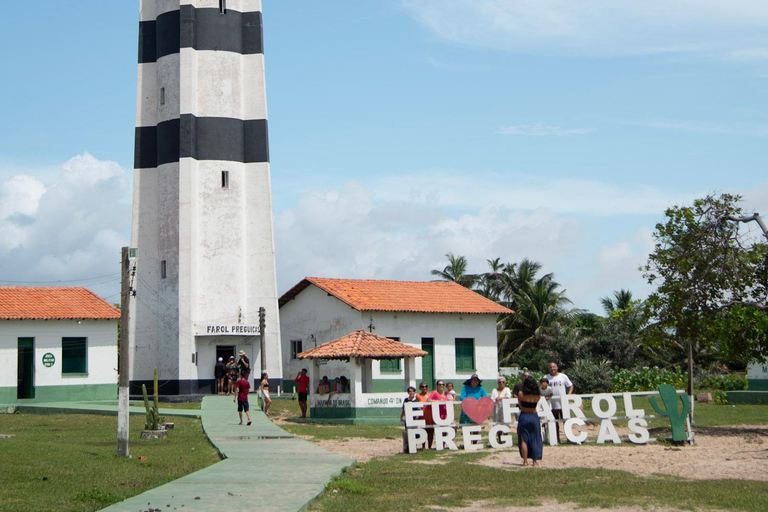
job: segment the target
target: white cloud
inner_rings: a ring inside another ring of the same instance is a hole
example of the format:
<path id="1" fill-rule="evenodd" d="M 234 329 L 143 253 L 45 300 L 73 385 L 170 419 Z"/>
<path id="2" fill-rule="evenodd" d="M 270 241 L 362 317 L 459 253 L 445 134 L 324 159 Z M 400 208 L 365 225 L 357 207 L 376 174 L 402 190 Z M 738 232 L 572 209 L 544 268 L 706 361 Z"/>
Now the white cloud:
<path id="1" fill-rule="evenodd" d="M 404 201 L 379 200 L 370 189 L 358 183 L 346 183 L 342 189 L 305 194 L 294 209 L 276 214 L 275 226 L 279 285 L 282 292 L 307 275 L 334 277 L 407 279 L 419 280 L 432 279 L 428 271 L 445 266 L 445 254 L 449 252 L 466 256 L 470 260 L 471 271 L 481 272 L 486 270 L 486 259 L 500 257 L 507 261 L 517 261 L 527 256 L 543 262 L 551 268 L 566 255 L 568 249 L 578 236 L 578 222 L 544 209 L 526 213 L 490 206 L 456 217 L 451 217 L 441 208 L 419 199 Z"/>
<path id="2" fill-rule="evenodd" d="M 521 136 L 561 136 L 584 135 L 596 131 L 590 128 L 563 128 L 559 126 L 544 125 L 540 123 L 533 125 L 529 125 L 525 124 L 512 126 L 502 126 L 495 132 L 500 135 Z"/>
<path id="3" fill-rule="evenodd" d="M 121 245 L 126 245 L 130 222 L 130 206 L 123 202 L 129 187 L 125 171 L 115 162 L 99 160 L 88 153 L 74 157 L 65 163 L 49 184 L 28 175 L 15 175 L 0 185 L 0 256 L 3 262 L 0 279 L 7 281 L 65 281 L 119 273 L 119 253 Z M 91 287 L 98 293 L 109 295 L 120 290 L 117 280 L 112 278 L 111 282 Z M 92 285 L 98 281 L 66 283 L 74 285 Z"/>
<path id="4" fill-rule="evenodd" d="M 478 210 L 489 204 L 503 205 L 516 210 L 534 210 L 544 207 L 558 213 L 590 214 L 603 216 L 610 215 L 656 215 L 671 205 L 692 200 L 696 195 L 689 192 L 679 193 L 663 188 L 645 185 L 621 186 L 593 180 L 549 178 L 520 174 L 504 174 L 447 170 L 442 169 L 402 175 L 390 175 L 376 179 L 370 184 L 380 200 L 399 201 L 407 197 L 424 197 L 428 194 L 435 203 L 447 208 Z"/>
<path id="5" fill-rule="evenodd" d="M 673 131 L 724 135 L 734 135 L 756 137 L 768 137 L 768 125 L 750 124 L 731 124 L 696 121 L 687 121 L 663 119 L 653 119 L 655 120 L 635 121 L 628 121 L 621 124 Z"/>
<path id="6" fill-rule="evenodd" d="M 584 0 L 577 2 L 568 0 L 401 0 L 402 5 L 416 20 L 439 37 L 450 42 L 523 53 L 588 55 L 602 57 L 636 55 L 687 55 L 738 61 L 766 61 L 768 57 L 765 47 L 768 40 L 764 28 L 768 22 L 768 3 L 761 0 L 649 0 L 639 2 L 635 0 Z"/>

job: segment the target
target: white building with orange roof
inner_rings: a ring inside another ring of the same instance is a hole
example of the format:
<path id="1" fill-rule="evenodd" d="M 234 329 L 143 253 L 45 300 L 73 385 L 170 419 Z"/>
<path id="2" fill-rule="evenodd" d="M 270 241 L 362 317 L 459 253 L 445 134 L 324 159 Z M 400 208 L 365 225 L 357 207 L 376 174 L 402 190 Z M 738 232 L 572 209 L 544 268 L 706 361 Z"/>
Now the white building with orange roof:
<path id="1" fill-rule="evenodd" d="M 119 310 L 86 288 L 74 287 L 0 287 L 0 404 L 13 404 L 28 399 L 46 402 L 53 401 L 94 400 L 117 399 L 117 329 L 120 316 Z"/>
<path id="2" fill-rule="evenodd" d="M 512 313 L 508 309 L 456 283 L 441 281 L 420 282 L 376 280 L 339 279 L 307 277 L 279 298 L 282 352 L 283 386 L 286 391 L 292 391 L 296 374 L 308 364 L 297 355 L 359 330 L 375 333 L 425 351 L 427 355 L 415 359 L 415 381 L 425 381 L 432 390 L 437 379 L 454 383 L 457 393 L 461 391 L 462 382 L 476 372 L 485 384 L 491 390 L 498 375 L 498 362 L 496 321 L 500 314 Z M 406 371 L 404 359 L 371 360 L 363 368 L 364 393 L 404 394 Z M 346 361 L 326 360 L 317 367 L 319 374 L 313 376 L 312 392 L 316 389 L 317 379 L 326 376 L 332 381 L 343 376 L 349 378 L 350 368 Z M 319 410 L 313 413 L 332 417 L 336 414 L 343 416 L 347 411 Z M 381 411 L 363 411 L 377 414 Z"/>

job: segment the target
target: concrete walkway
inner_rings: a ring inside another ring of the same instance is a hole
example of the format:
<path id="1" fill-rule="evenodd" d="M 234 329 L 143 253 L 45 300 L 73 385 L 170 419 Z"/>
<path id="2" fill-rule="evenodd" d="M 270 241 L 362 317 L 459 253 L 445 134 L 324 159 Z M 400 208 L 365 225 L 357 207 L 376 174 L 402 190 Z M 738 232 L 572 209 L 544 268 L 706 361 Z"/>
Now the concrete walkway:
<path id="1" fill-rule="evenodd" d="M 288 511 L 302 511 L 324 488 L 331 478 L 353 463 L 353 459 L 331 453 L 310 442 L 292 436 L 271 422 L 256 406 L 255 396 L 251 403 L 254 408 L 251 412 L 252 426 L 240 425 L 235 405 L 229 396 L 206 396 L 203 400 L 201 410 L 192 412 L 200 414 L 205 432 L 211 441 L 226 458 L 211 466 L 149 491 L 106 508 L 103 512 L 142 512 L 150 510 L 194 512 L 201 511 L 219 512 Z"/>

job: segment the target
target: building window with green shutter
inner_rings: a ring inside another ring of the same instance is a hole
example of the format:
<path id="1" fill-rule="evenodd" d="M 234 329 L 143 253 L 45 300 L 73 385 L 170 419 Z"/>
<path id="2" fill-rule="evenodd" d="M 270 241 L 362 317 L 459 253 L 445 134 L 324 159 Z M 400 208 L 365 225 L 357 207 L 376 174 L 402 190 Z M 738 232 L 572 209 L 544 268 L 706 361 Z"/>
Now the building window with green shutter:
<path id="1" fill-rule="evenodd" d="M 298 359 L 298 353 L 299 355 L 302 351 L 302 340 L 291 340 L 291 359 L 296 360 L 294 359 Z"/>
<path id="2" fill-rule="evenodd" d="M 87 374 L 87 339 L 82 337 L 66 337 L 62 339 L 62 375 Z"/>
<path id="3" fill-rule="evenodd" d="M 401 373 L 401 359 L 389 359 L 387 360 L 380 360 L 380 373 Z M 396 341 L 400 341 L 400 337 L 396 337 L 388 336 L 388 338 Z"/>
<path id="4" fill-rule="evenodd" d="M 474 339 L 470 338 L 455 338 L 455 345 L 456 369 L 457 372 L 470 372 L 475 370 L 474 345 Z"/>

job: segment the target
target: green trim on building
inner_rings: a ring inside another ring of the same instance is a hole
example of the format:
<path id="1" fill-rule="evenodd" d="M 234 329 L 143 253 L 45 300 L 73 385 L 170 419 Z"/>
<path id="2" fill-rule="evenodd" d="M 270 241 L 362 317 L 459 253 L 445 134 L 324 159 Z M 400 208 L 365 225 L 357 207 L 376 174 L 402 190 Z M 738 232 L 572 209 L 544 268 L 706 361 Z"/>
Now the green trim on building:
<path id="1" fill-rule="evenodd" d="M 748 379 L 747 382 L 748 387 L 746 388 L 750 391 L 768 391 L 768 379 Z"/>
<path id="2" fill-rule="evenodd" d="M 389 425 L 398 425 L 400 416 L 401 408 L 313 408 L 310 408 L 310 416 L 312 421 L 345 424 Z"/>
<path id="3" fill-rule="evenodd" d="M 736 404 L 747 404 L 768 405 L 768 391 L 728 391 L 726 393 L 729 403 Z"/>
<path id="4" fill-rule="evenodd" d="M 117 397 L 117 384 L 105 384 L 97 385 L 74 385 L 52 386 L 35 386 L 35 402 L 41 402 L 93 401 L 104 400 L 115 400 Z M 13 387 L 0 388 L 0 403 L 7 404 L 12 404 L 28 402 L 32 400 L 17 400 L 17 389 Z"/>

